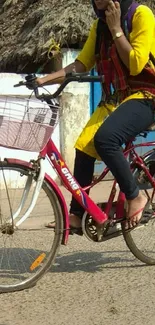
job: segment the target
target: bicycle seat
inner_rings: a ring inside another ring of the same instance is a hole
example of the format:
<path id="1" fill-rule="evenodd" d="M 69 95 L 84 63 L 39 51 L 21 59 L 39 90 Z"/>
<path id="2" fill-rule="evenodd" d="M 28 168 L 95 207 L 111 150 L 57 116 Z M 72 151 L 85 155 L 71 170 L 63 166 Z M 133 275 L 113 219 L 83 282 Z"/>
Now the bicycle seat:
<path id="1" fill-rule="evenodd" d="M 148 132 L 155 131 L 155 121 L 154 123 L 150 125 L 147 129 L 142 132 L 138 134 L 138 136 L 142 136 L 147 137 Z"/>

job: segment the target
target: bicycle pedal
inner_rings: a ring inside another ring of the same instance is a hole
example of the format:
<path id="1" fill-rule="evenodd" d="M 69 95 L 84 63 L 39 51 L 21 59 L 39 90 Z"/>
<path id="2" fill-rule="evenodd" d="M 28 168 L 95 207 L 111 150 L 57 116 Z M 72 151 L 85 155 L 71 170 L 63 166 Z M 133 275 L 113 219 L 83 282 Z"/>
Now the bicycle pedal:
<path id="1" fill-rule="evenodd" d="M 83 232 L 81 227 L 79 228 L 75 228 L 73 227 L 69 229 L 69 235 L 74 235 L 75 234 L 81 236 L 83 236 Z"/>
<path id="2" fill-rule="evenodd" d="M 120 231 L 121 229 L 121 224 L 120 223 L 116 223 L 112 226 L 110 226 L 107 232 L 107 235 L 110 235 L 115 233 L 116 232 Z"/>
<path id="3" fill-rule="evenodd" d="M 121 224 L 117 223 L 115 225 L 107 227 L 109 228 L 101 234 L 101 237 L 98 237 L 98 241 L 101 242 L 106 241 L 108 240 L 122 235 L 122 231 Z"/>
<path id="4" fill-rule="evenodd" d="M 140 225 L 147 224 L 152 217 L 153 215 L 153 211 L 152 210 L 149 210 L 145 211 L 141 219 L 140 224 Z"/>

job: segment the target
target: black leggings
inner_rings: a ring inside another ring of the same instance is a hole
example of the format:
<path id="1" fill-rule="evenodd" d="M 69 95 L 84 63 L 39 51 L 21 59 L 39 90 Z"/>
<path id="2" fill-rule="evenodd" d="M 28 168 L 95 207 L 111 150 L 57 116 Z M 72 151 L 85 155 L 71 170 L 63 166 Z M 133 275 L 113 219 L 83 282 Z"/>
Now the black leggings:
<path id="1" fill-rule="evenodd" d="M 88 186 L 91 182 L 93 177 L 94 169 L 95 158 L 91 157 L 83 152 L 77 149 L 76 148 L 76 152 L 74 166 L 74 176 L 78 182 L 82 187 Z M 80 217 L 82 217 L 85 210 L 79 204 L 74 198 L 73 196 L 72 198 L 70 208 L 70 213 L 72 213 Z M 85 191 L 88 193 L 89 195 L 89 191 Z"/>
<path id="2" fill-rule="evenodd" d="M 139 189 L 132 175 L 129 164 L 123 154 L 121 146 L 146 129 L 154 122 L 154 101 L 147 99 L 132 99 L 120 105 L 104 122 L 98 130 L 94 138 L 94 144 L 97 151 L 101 158 L 109 168 L 113 175 L 116 179 L 122 192 L 124 192 L 127 199 L 134 199 L 139 194 Z M 87 186 L 93 178 L 94 163 L 95 159 L 77 151 L 75 162 L 74 175 L 81 186 Z M 83 209 L 79 205 L 76 200 L 72 199 L 70 212 L 80 216 L 82 216 Z"/>

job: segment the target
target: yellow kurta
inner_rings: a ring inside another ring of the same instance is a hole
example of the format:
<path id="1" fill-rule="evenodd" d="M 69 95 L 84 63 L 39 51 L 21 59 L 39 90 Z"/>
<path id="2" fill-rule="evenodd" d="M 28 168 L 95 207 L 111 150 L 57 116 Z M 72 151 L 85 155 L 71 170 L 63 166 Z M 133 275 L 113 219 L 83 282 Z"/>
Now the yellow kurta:
<path id="1" fill-rule="evenodd" d="M 143 69 L 148 61 L 150 52 L 155 56 L 155 20 L 154 16 L 152 12 L 148 7 L 144 5 L 140 5 L 136 10 L 133 17 L 132 22 L 132 30 L 129 36 L 129 40 L 132 47 L 130 54 L 130 75 L 134 76 L 139 74 Z M 93 114 L 83 130 L 75 144 L 75 148 L 80 150 L 97 159 L 100 159 L 94 147 L 94 136 L 96 132 L 105 119 L 109 116 L 110 113 L 117 108 L 112 106 L 113 105 L 106 104 L 106 106 L 99 106 Z M 96 31 L 98 20 L 97 18 L 93 24 L 90 30 L 88 38 L 82 50 L 76 59 L 83 63 L 87 71 L 90 71 L 95 65 L 95 53 L 96 35 Z M 123 102 L 130 99 L 137 98 L 144 98 L 143 93 L 138 92 L 126 98 Z M 152 97 L 152 95 L 149 96 Z"/>

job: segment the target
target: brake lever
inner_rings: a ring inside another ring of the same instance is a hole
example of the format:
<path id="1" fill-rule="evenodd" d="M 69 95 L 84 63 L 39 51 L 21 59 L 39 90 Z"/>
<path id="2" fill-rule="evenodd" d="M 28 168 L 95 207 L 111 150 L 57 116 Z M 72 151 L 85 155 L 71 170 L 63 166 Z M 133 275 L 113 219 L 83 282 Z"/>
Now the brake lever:
<path id="1" fill-rule="evenodd" d="M 39 97 L 38 87 L 36 85 L 36 88 L 34 83 L 34 86 L 34 87 L 29 88 L 28 86 L 30 82 L 31 84 L 31 81 L 25 81 L 27 82 L 21 81 L 19 83 L 14 85 L 14 87 L 26 86 L 27 88 L 34 91 L 36 98 L 40 99 L 42 98 L 39 98 Z M 32 84 L 33 82 L 34 80 L 35 82 L 35 79 L 33 80 L 32 78 Z"/>
<path id="2" fill-rule="evenodd" d="M 14 85 L 14 87 L 26 86 L 26 82 L 22 81 L 18 82 L 20 83 Z"/>

